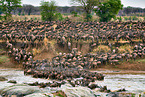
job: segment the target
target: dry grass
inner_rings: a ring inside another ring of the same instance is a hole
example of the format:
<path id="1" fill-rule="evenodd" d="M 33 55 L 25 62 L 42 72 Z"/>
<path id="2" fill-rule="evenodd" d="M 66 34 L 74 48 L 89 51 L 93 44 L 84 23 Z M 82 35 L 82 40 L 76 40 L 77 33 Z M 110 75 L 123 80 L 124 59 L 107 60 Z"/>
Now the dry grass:
<path id="1" fill-rule="evenodd" d="M 26 20 L 24 19 L 28 20 L 33 19 L 33 20 L 37 20 L 41 21 L 41 15 L 23 15 L 25 16 L 21 15 L 22 16 L 16 15 L 12 15 L 13 19 L 17 21 L 22 20 Z M 75 17 L 71 14 L 66 14 L 68 15 L 63 15 L 64 18 L 68 17 L 69 18 L 73 21 L 75 22 L 80 21 L 84 21 L 84 17 L 85 19 L 84 14 L 79 15 L 76 17 Z M 99 21 L 99 17 L 96 15 L 92 15 L 92 21 L 94 21 L 98 22 Z M 122 21 L 127 21 L 123 18 L 125 17 L 129 17 L 128 18 L 131 16 L 122 16 L 121 15 Z M 138 19 L 143 21 L 145 19 L 142 17 L 137 16 L 139 17 L 137 17 Z M 115 21 L 113 18 L 112 21 Z M 120 16 L 116 16 L 119 17 L 120 17 Z M 117 19 L 116 21 L 118 21 Z M 128 21 L 129 21 L 129 20 L 128 19 Z"/>
<path id="2" fill-rule="evenodd" d="M 55 47 L 54 47 L 56 43 L 56 41 L 54 40 L 49 41 L 47 38 L 44 38 L 43 42 L 43 46 L 38 48 L 39 49 L 34 48 L 33 51 L 34 57 L 35 55 L 34 60 L 38 60 L 36 59 L 40 60 L 45 59 L 51 60 L 51 57 L 52 59 L 55 55 L 56 57 L 56 54 Z"/>
<path id="3" fill-rule="evenodd" d="M 45 37 L 43 41 L 45 47 L 49 46 L 48 45 L 48 39 Z"/>
<path id="4" fill-rule="evenodd" d="M 55 24 L 53 25 L 54 31 L 56 29 L 57 25 Z"/>
<path id="5" fill-rule="evenodd" d="M 119 49 L 119 53 L 128 53 L 126 52 L 132 53 L 134 51 L 132 49 L 134 48 L 129 45 L 122 45 L 124 46 L 120 46 Z"/>
<path id="6" fill-rule="evenodd" d="M 41 15 L 23 15 L 25 16 L 12 15 L 12 18 L 17 21 L 24 20 L 31 20 L 31 19 L 35 20 L 39 20 L 40 22 L 41 18 Z"/>
<path id="7" fill-rule="evenodd" d="M 142 39 L 138 38 L 140 39 L 134 39 L 131 41 L 137 42 L 142 41 Z"/>
<path id="8" fill-rule="evenodd" d="M 72 16 L 74 15 L 69 15 L 68 18 L 69 18 L 73 21 L 75 22 L 79 21 L 83 21 L 83 16 L 82 15 L 78 15 L 77 17 Z"/>
<path id="9" fill-rule="evenodd" d="M 41 49 L 39 49 L 33 48 L 32 51 L 34 56 L 41 53 Z"/>
<path id="10" fill-rule="evenodd" d="M 99 52 L 101 52 L 106 53 L 111 51 L 111 50 L 108 46 L 102 45 L 100 45 L 96 48 L 94 48 L 92 53 Z"/>
<path id="11" fill-rule="evenodd" d="M 129 43 L 129 41 L 123 40 L 121 39 L 117 42 L 122 43 Z"/>
<path id="12" fill-rule="evenodd" d="M 54 46 L 57 42 L 54 40 L 49 41 L 47 42 L 50 43 L 51 46 Z"/>

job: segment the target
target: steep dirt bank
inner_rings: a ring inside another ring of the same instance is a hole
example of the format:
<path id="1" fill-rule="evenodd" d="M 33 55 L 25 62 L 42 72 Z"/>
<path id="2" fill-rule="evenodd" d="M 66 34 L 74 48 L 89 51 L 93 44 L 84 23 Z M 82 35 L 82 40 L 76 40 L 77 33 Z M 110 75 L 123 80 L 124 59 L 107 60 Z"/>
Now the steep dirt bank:
<path id="1" fill-rule="evenodd" d="M 145 71 L 145 59 L 136 59 L 138 60 L 133 61 L 135 60 L 129 60 L 128 62 L 126 61 L 120 62 L 120 64 L 118 65 L 110 65 L 112 64 L 101 66 L 100 68 L 94 69 L 97 70 L 116 70 L 114 71 L 119 70 L 130 70 L 141 71 Z M 68 48 L 66 44 L 63 46 L 58 45 L 60 44 L 54 43 L 53 46 L 51 45 L 50 44 L 48 49 L 46 49 L 42 50 L 41 53 L 35 55 L 34 60 L 37 60 L 48 59 L 50 62 L 52 58 L 56 56 L 59 52 L 67 53 L 69 52 Z M 21 64 L 17 64 L 13 59 L 13 58 L 8 57 L 8 55 L 6 54 L 4 55 L 0 55 L 0 59 L 1 57 L 3 58 L 7 58 L 5 59 L 4 60 L 6 61 L 1 62 L 0 65 L 1 68 L 22 68 L 22 65 Z M 87 43 L 78 43 L 74 42 L 74 44 L 73 42 L 71 48 L 79 48 L 77 49 L 83 53 L 81 54 L 85 54 L 89 52 L 89 43 L 85 42 Z M 5 47 L 5 42 L 0 42 L 0 45 L 1 49 L 4 49 Z M 21 42 L 18 43 L 14 45 L 17 47 L 21 47 Z M 40 46 L 39 49 L 42 49 Z M 32 51 L 32 47 L 30 50 Z M 0 51 L 2 52 L 2 50 Z M 2 61 L 3 59 L 1 59 Z"/>
<path id="2" fill-rule="evenodd" d="M 23 69 L 22 64 L 18 64 L 15 62 L 14 62 L 12 58 L 10 58 L 6 55 L 0 55 L 0 68 L 3 69 L 7 69 L 8 68 L 22 70 Z M 1 62 L 1 58 L 4 57 L 5 58 L 3 62 Z"/>
<path id="3" fill-rule="evenodd" d="M 144 62 L 140 62 L 144 59 L 140 60 L 142 59 L 138 60 L 137 60 L 133 62 L 124 62 L 118 65 L 108 65 L 102 66 L 99 68 L 95 69 L 91 69 L 91 71 L 109 71 L 107 70 L 111 71 L 115 71 L 113 72 L 108 73 L 110 74 L 123 74 L 127 73 L 128 75 L 128 73 L 135 74 L 145 74 L 145 65 L 144 67 L 145 63 Z M 0 67 L 1 69 L 10 68 L 20 69 L 24 68 L 22 66 L 22 64 L 17 64 L 13 59 L 9 57 L 5 54 L 6 55 L 0 55 L 0 61 L 3 57 L 4 58 L 3 60 L 5 61 L 1 62 L 0 63 Z M 51 52 L 44 52 L 42 53 L 36 57 L 34 58 L 43 59 L 47 57 L 51 57 L 55 55 L 53 53 L 51 56 Z"/>

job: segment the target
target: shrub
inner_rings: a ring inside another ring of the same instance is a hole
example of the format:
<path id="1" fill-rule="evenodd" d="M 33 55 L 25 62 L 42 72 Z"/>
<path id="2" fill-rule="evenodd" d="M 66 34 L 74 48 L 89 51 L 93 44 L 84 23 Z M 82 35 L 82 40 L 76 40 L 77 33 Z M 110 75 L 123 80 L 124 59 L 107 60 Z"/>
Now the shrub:
<path id="1" fill-rule="evenodd" d="M 40 5 L 41 12 L 42 20 L 47 21 L 51 21 L 55 19 L 56 8 L 55 3 L 54 1 L 48 2 L 50 1 L 47 2 L 43 1 L 40 3 L 41 7 Z"/>
<path id="2" fill-rule="evenodd" d="M 132 17 L 130 15 L 129 20 L 132 20 Z"/>
<path id="3" fill-rule="evenodd" d="M 121 16 L 116 18 L 119 19 L 117 20 L 122 21 L 122 17 Z"/>
<path id="4" fill-rule="evenodd" d="M 124 17 L 125 22 L 126 21 L 130 19 L 128 17 Z"/>
<path id="5" fill-rule="evenodd" d="M 29 18 L 25 17 L 25 21 Z"/>
<path id="6" fill-rule="evenodd" d="M 138 20 L 137 16 L 133 16 L 132 19 L 133 20 Z"/>
<path id="7" fill-rule="evenodd" d="M 77 15 L 78 17 L 77 12 L 73 11 L 70 13 L 73 14 L 74 17 L 77 17 Z"/>
<path id="8" fill-rule="evenodd" d="M 55 16 L 57 20 L 62 21 L 64 19 L 61 13 L 56 13 Z"/>

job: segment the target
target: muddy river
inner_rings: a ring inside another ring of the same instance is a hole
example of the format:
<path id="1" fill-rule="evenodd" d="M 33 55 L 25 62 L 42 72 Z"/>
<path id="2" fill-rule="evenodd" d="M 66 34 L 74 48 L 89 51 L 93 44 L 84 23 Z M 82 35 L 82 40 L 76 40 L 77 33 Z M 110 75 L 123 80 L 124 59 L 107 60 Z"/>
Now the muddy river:
<path id="1" fill-rule="evenodd" d="M 127 91 L 132 92 L 138 93 L 145 92 L 145 74 L 105 74 L 105 78 L 104 81 L 96 81 L 96 83 L 100 86 L 108 86 L 106 87 L 112 91 L 115 91 L 116 90 L 125 88 Z M 9 80 L 16 80 L 18 84 L 19 83 L 32 83 L 37 81 L 40 82 L 48 82 L 48 80 L 47 79 L 33 78 L 30 76 L 24 75 L 24 72 L 21 70 L 5 69 L 0 69 L 0 76 L 2 76 Z M 0 89 L 5 88 L 3 87 L 14 85 L 11 83 L 7 83 L 7 81 L 0 81 Z M 109 70 L 108 72 L 110 72 Z M 103 71 L 102 72 L 103 74 Z"/>

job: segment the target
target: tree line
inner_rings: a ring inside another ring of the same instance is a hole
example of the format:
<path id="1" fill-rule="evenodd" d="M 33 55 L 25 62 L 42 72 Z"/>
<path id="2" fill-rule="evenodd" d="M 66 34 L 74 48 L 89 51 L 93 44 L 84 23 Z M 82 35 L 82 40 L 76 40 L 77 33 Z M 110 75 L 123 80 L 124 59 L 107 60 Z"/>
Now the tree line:
<path id="1" fill-rule="evenodd" d="M 16 15 L 40 15 L 40 8 L 39 6 L 35 6 L 28 4 L 23 4 L 22 7 L 15 8 L 17 9 L 11 13 L 13 14 Z M 56 11 L 62 14 L 71 14 L 73 12 L 77 12 L 77 14 L 82 14 L 82 9 L 80 9 L 80 6 L 57 6 Z M 124 16 L 122 15 L 128 16 L 133 15 L 131 14 L 144 13 L 145 15 L 145 8 L 133 7 L 127 6 L 129 7 L 125 7 L 121 10 L 118 12 L 120 13 L 119 16 Z M 2 14 L 1 8 L 0 10 L 0 14 Z"/>
<path id="2" fill-rule="evenodd" d="M 123 8 L 123 5 L 122 5 L 120 0 L 71 0 L 71 1 L 75 6 L 69 7 L 67 6 L 63 7 L 57 6 L 55 1 L 41 1 L 40 4 L 42 6 L 35 6 L 28 4 L 24 4 L 22 7 L 21 4 L 21 0 L 1 0 L 0 3 L 0 14 L 5 14 L 4 18 L 6 19 L 10 18 L 12 14 L 17 15 L 41 15 L 43 20 L 51 21 L 57 19 L 55 18 L 60 18 L 63 16 L 61 15 L 66 13 L 70 14 L 70 13 L 75 15 L 73 16 L 77 16 L 77 14 L 81 14 L 84 13 L 85 15 L 84 21 L 91 21 L 92 17 L 92 12 L 96 13 L 100 18 L 100 21 L 106 22 L 111 20 L 111 18 L 116 18 L 116 14 L 117 16 L 119 12 L 123 14 L 119 14 L 121 15 L 130 15 L 136 13 L 145 13 L 145 7 L 144 9 L 140 8 L 129 7 Z"/>

